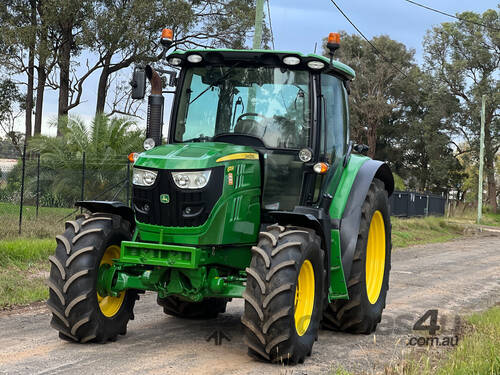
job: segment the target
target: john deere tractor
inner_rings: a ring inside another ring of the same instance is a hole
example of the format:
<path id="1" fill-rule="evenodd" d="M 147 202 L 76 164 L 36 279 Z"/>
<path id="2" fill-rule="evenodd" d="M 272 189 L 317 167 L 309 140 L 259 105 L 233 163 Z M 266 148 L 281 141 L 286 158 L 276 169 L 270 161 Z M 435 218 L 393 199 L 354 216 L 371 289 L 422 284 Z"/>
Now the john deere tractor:
<path id="1" fill-rule="evenodd" d="M 333 59 L 333 53 L 339 46 L 338 34 L 331 34 L 328 45 L 330 57 L 292 52 L 261 50 L 199 49 L 166 53 L 160 58 L 171 67 L 168 71 L 139 66 L 135 69 L 132 84 L 134 98 L 145 97 L 146 77 L 151 84 L 145 151 L 135 155 L 133 161 L 133 198 L 129 204 L 112 201 L 81 201 L 76 204 L 89 212 L 67 222 L 65 232 L 58 236 L 49 279 L 50 297 L 47 303 L 53 314 L 51 324 L 63 339 L 82 343 L 114 341 L 118 335 L 124 335 L 136 301 L 143 291 L 156 291 L 158 303 L 168 315 L 189 319 L 213 318 L 225 311 L 226 305 L 233 298 L 244 298 L 244 309 L 241 319 L 249 355 L 274 362 L 298 363 L 310 354 L 320 328 L 366 334 L 375 330 L 385 305 L 389 279 L 391 248 L 391 229 L 388 199 L 394 187 L 391 171 L 385 163 L 363 156 L 366 146 L 349 141 L 348 93 L 355 74 L 351 68 Z M 162 137 L 163 91 L 168 86 L 175 87 L 167 136 Z M 165 30 L 161 42 L 168 48 L 172 39 L 171 31 Z"/>

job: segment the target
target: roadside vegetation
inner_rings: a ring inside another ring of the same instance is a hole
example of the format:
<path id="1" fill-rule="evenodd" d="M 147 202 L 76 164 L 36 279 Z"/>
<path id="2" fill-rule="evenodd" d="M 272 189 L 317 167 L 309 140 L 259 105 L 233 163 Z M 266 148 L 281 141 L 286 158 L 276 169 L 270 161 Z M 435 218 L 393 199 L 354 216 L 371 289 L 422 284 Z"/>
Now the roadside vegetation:
<path id="1" fill-rule="evenodd" d="M 384 374 L 389 375 L 446 375 L 450 374 L 461 375 L 479 374 L 484 375 L 496 375 L 500 373 L 500 355 L 498 351 L 500 344 L 500 307 L 496 306 L 482 312 L 474 314 L 466 318 L 464 330 L 456 348 L 443 352 L 431 349 L 424 354 L 410 353 L 411 358 L 407 358 L 394 367 L 386 368 Z M 341 367 L 332 370 L 331 375 L 355 375 Z"/>
<path id="2" fill-rule="evenodd" d="M 64 227 L 64 218 L 75 210 L 67 208 L 60 208 L 40 207 L 38 220 L 36 217 L 36 209 L 32 206 L 24 206 L 23 214 L 22 236 L 18 236 L 19 205 L 0 203 L 0 214 L 1 218 L 0 237 L 0 310 L 18 305 L 23 305 L 46 299 L 49 295 L 45 282 L 48 276 L 50 265 L 47 258 L 54 252 L 56 244 L 54 238 Z"/>
<path id="3" fill-rule="evenodd" d="M 467 226 L 461 225 L 441 217 L 411 218 L 396 218 L 391 218 L 392 226 L 392 240 L 394 248 L 400 248 L 418 244 L 445 242 L 465 235 Z"/>
<path id="4" fill-rule="evenodd" d="M 459 214 L 450 218 L 450 221 L 460 224 L 464 225 L 471 224 L 476 224 L 476 213 L 468 212 L 463 214 Z M 488 212 L 482 214 L 481 225 L 488 226 L 496 226 L 500 227 L 500 213 L 495 214 Z"/>
<path id="5" fill-rule="evenodd" d="M 64 226 L 64 219 L 67 215 L 74 216 L 70 214 L 77 211 L 73 208 L 63 208 L 39 207 L 39 216 L 37 220 L 36 215 L 36 207 L 32 206 L 23 206 L 22 238 L 31 239 L 37 239 L 54 238 L 61 230 Z M 0 203 L 0 214 L 1 218 L 0 233 L 0 243 L 4 240 L 14 239 L 19 237 L 19 204 Z"/>
<path id="6" fill-rule="evenodd" d="M 494 375 L 500 373 L 500 355 L 498 349 L 500 346 L 500 307 L 496 306 L 484 312 L 474 314 L 466 319 L 466 325 L 463 336 L 459 342 L 459 345 L 454 349 L 442 354 L 434 354 L 432 350 L 421 356 L 417 359 L 405 360 L 398 366 L 387 371 L 386 374 L 393 375 L 399 374 L 406 375 L 445 375 L 449 374 L 462 375 L 475 374 Z"/>
<path id="7" fill-rule="evenodd" d="M 54 251 L 55 245 L 54 239 L 35 239 L 20 238 L 12 240 L 0 240 L 0 263 L 2 266 L 0 269 L 0 309 L 9 308 L 15 305 L 22 305 L 46 299 L 48 296 L 48 291 L 44 281 L 48 276 L 49 266 L 48 257 Z"/>

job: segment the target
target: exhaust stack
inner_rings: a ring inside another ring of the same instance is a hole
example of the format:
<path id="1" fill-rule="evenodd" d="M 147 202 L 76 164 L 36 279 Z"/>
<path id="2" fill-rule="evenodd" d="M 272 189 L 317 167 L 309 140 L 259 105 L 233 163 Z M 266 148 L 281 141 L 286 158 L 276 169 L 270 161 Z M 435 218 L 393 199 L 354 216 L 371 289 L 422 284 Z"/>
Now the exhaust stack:
<path id="1" fill-rule="evenodd" d="M 152 138 L 154 141 L 156 146 L 160 145 L 162 141 L 163 113 L 164 103 L 164 98 L 162 94 L 162 82 L 159 75 L 151 66 L 147 65 L 145 69 L 146 76 L 151 85 L 151 94 L 148 98 L 147 126 L 146 133 L 146 138 Z"/>

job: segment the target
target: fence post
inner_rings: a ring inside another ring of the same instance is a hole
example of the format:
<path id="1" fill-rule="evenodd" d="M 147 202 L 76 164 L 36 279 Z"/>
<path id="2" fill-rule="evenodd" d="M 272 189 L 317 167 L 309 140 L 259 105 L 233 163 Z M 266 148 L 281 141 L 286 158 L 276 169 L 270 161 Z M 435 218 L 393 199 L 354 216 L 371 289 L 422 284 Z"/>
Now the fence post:
<path id="1" fill-rule="evenodd" d="M 130 162 L 127 158 L 127 192 L 126 194 L 127 204 L 130 208 L 131 207 L 130 194 Z"/>
<path id="2" fill-rule="evenodd" d="M 86 154 L 87 153 L 83 152 L 82 159 L 82 170 L 81 189 L 81 197 L 80 197 L 83 202 L 84 199 L 84 195 L 85 177 L 85 172 L 86 158 Z M 83 209 L 81 206 L 80 208 L 80 213 L 84 212 L 83 211 Z"/>
<path id="3" fill-rule="evenodd" d="M 38 153 L 37 156 L 37 182 L 36 201 L 36 219 L 38 219 L 39 207 L 39 203 L 40 185 L 40 153 Z"/>
<path id="4" fill-rule="evenodd" d="M 24 190 L 25 170 L 26 149 L 26 140 L 25 140 L 23 148 L 22 163 L 22 172 L 21 189 L 20 202 L 19 223 L 19 228 L 18 232 L 20 236 L 21 235 L 22 227 L 22 218 L 23 208 Z"/>
<path id="5" fill-rule="evenodd" d="M 430 197 L 428 193 L 426 196 L 427 197 L 426 204 L 426 209 L 425 216 L 429 216 L 429 201 Z"/>

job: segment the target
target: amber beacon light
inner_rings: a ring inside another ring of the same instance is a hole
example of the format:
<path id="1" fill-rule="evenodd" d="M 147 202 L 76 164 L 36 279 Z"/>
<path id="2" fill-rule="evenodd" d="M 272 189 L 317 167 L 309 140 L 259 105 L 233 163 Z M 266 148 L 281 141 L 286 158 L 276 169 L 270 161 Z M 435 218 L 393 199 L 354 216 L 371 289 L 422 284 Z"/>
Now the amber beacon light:
<path id="1" fill-rule="evenodd" d="M 340 35 L 341 34 L 333 32 L 329 34 L 327 42 L 327 48 L 329 49 L 329 53 L 331 60 L 333 57 L 335 52 L 340 46 Z"/>
<path id="2" fill-rule="evenodd" d="M 162 31 L 161 38 L 161 43 L 163 46 L 169 48 L 173 41 L 173 33 L 172 29 L 166 28 L 165 27 Z"/>

